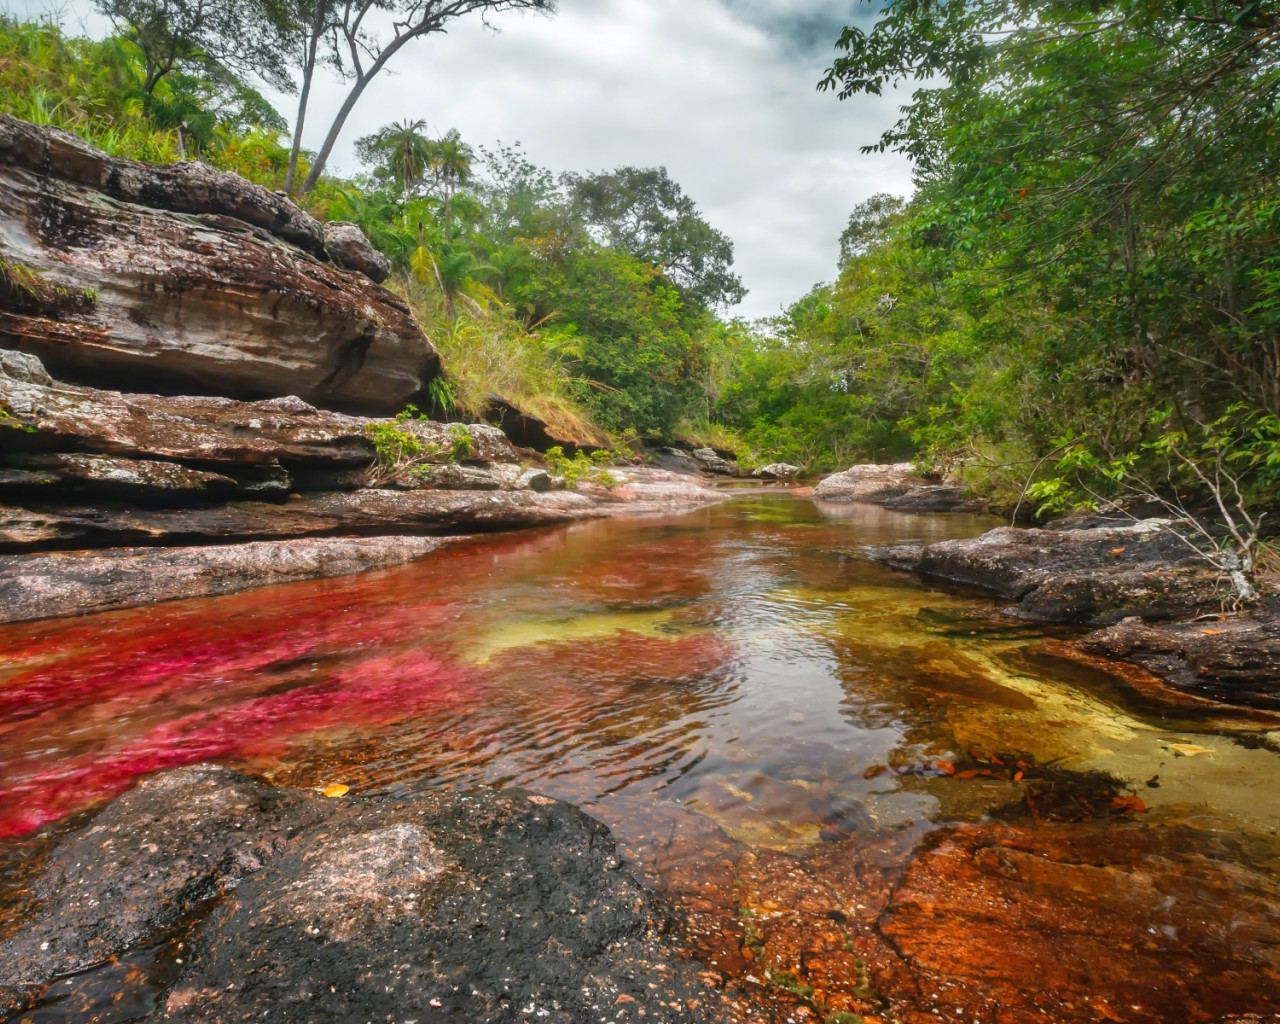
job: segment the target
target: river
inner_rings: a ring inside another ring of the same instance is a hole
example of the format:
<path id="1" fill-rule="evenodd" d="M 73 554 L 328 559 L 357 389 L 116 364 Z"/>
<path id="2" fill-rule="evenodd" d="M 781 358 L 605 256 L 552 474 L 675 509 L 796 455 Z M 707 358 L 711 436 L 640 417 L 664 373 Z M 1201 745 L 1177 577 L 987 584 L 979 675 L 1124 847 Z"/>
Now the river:
<path id="1" fill-rule="evenodd" d="M 778 864 L 824 879 L 812 860 L 846 848 L 857 864 L 900 865 L 931 832 L 953 823 L 1073 823 L 1125 835 L 1173 827 L 1232 844 L 1231 867 L 1271 875 L 1280 816 L 1276 735 L 1257 723 L 1170 720 L 1115 683 L 1054 653 L 1072 631 L 1030 626 L 1003 616 L 996 600 L 912 579 L 867 560 L 867 545 L 973 536 L 997 524 L 981 517 L 902 515 L 867 506 L 821 507 L 791 495 L 750 494 L 722 505 L 667 519 L 620 519 L 464 540 L 423 562 L 389 571 L 76 619 L 0 628 L 0 825 L 10 865 L 29 834 L 116 796 L 142 773 L 203 760 L 220 761 L 288 786 L 373 789 L 518 786 L 579 805 L 611 827 L 642 878 L 671 894 L 692 952 L 765 998 L 798 1000 L 829 1014 L 871 1012 L 880 978 L 866 950 L 816 988 L 800 950 L 785 952 L 750 918 L 798 912 Z M 1186 1019 L 1243 1011 L 1248 986 L 1210 986 Z M 1275 971 L 1273 933 L 1241 940 L 1261 970 Z M 745 859 L 775 865 L 776 893 L 746 879 Z M 795 970 L 758 966 L 773 954 Z"/>

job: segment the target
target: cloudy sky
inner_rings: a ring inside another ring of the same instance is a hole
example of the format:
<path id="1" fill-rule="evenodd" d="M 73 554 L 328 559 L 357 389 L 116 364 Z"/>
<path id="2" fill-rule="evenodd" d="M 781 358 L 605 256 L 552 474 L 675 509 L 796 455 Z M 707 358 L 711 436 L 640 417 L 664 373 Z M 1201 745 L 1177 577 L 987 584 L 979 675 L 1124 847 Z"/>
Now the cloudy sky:
<path id="1" fill-rule="evenodd" d="M 521 141 L 530 159 L 553 170 L 597 171 L 621 165 L 666 165 L 711 222 L 735 240 L 737 267 L 751 293 L 735 312 L 751 317 L 770 314 L 833 274 L 839 234 L 853 204 L 880 190 L 905 195 L 910 189 L 907 167 L 896 155 L 860 155 L 858 146 L 874 141 L 892 119 L 901 94 L 841 101 L 815 87 L 831 58 L 841 25 L 869 10 L 853 0 L 562 0 L 556 17 L 509 13 L 495 17 L 497 33 L 475 23 L 459 23 L 448 33 L 417 41 L 394 58 L 390 71 L 368 88 L 347 125 L 331 163 L 336 171 L 355 171 L 353 140 L 392 120 L 424 117 L 433 133 L 456 127 L 471 144 Z M 337 80 L 319 84 L 308 118 L 307 146 L 317 147 L 345 91 Z M 68 29 L 76 28 L 89 0 L 72 0 L 60 16 Z M 49 0 L 8 0 L 10 11 L 47 12 Z M 279 97 L 279 109 L 292 118 L 294 107 L 289 97 Z"/>

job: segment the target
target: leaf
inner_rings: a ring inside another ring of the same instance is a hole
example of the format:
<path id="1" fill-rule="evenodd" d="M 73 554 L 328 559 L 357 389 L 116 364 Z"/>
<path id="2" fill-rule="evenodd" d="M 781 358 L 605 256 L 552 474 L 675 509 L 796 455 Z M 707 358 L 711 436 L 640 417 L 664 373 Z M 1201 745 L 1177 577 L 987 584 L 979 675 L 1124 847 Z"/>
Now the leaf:
<path id="1" fill-rule="evenodd" d="M 1114 557 L 1118 557 L 1124 553 L 1126 549 L 1125 547 L 1118 547 L 1109 550 L 1109 554 Z"/>
<path id="2" fill-rule="evenodd" d="M 1218 629 L 1204 629 L 1200 631 L 1204 635 L 1220 635 L 1225 631 Z"/>
<path id="3" fill-rule="evenodd" d="M 350 791 L 347 785 L 339 783 L 335 783 L 327 786 L 323 791 L 323 795 L 328 798 L 339 798 L 345 796 Z"/>
<path id="4" fill-rule="evenodd" d="M 1144 802 L 1138 796 L 1118 795 L 1112 799 L 1111 805 L 1114 810 L 1124 813 L 1136 813 L 1145 812 L 1147 808 Z"/>
<path id="5" fill-rule="evenodd" d="M 956 774 L 956 769 L 953 763 L 943 760 L 937 761 L 935 766 L 938 771 L 949 776 Z"/>

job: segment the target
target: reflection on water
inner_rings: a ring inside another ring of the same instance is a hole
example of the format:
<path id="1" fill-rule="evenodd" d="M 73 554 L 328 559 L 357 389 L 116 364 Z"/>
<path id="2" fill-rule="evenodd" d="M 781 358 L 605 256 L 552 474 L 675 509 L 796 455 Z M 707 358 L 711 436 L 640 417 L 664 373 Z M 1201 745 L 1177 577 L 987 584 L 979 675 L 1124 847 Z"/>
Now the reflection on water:
<path id="1" fill-rule="evenodd" d="M 995 601 L 925 585 L 867 561 L 865 545 L 975 535 L 993 524 L 975 517 L 913 517 L 860 506 L 820 510 L 804 499 L 756 496 L 674 519 L 598 522 L 461 543 L 422 563 L 375 574 L 0 631 L 0 835 L 16 836 L 122 791 L 138 774 L 201 760 L 222 760 L 294 786 L 346 782 L 355 793 L 399 782 L 432 788 L 517 785 L 578 803 L 610 824 L 639 859 L 682 821 L 690 856 L 707 862 L 728 836 L 752 850 L 802 852 L 862 836 L 919 834 L 937 822 L 1000 819 L 1164 821 L 1266 839 L 1280 823 L 1274 743 L 1257 723 L 1241 734 L 1143 716 L 1025 652 L 1030 643 L 1064 636 L 1004 620 Z"/>

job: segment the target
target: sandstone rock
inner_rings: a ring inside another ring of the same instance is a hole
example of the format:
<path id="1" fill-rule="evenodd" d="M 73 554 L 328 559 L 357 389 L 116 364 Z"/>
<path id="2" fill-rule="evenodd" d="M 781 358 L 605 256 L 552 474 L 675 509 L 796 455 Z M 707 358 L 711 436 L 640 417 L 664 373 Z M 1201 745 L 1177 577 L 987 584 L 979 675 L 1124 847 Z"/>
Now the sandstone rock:
<path id="1" fill-rule="evenodd" d="M 737 476 L 737 466 L 710 448 L 697 448 L 690 453 L 692 458 L 704 472 L 716 475 Z"/>
<path id="2" fill-rule="evenodd" d="M 42 386 L 51 386 L 53 381 L 43 365 L 36 357 L 26 353 L 0 349 L 0 376 L 6 376 L 15 381 Z"/>
<path id="3" fill-rule="evenodd" d="M 189 547 L 132 547 L 26 555 L 0 555 L 0 622 L 17 622 L 78 615 L 161 602 L 233 593 L 291 582 L 347 575 L 422 559 L 450 541 L 440 537 L 384 536 L 316 538 Z"/>
<path id="4" fill-rule="evenodd" d="M 800 473 L 800 467 L 785 463 L 777 462 L 757 467 L 751 474 L 754 478 L 778 480 L 792 480 Z"/>
<path id="5" fill-rule="evenodd" d="M 579 450 L 589 454 L 595 451 L 608 449 L 610 445 L 609 437 L 582 419 L 566 414 L 546 419 L 500 396 L 490 394 L 485 419 L 501 429 L 517 446 L 543 452 L 558 446 L 570 457 Z"/>
<path id="6" fill-rule="evenodd" d="M 11 552 L 57 548 L 187 544 L 344 535 L 427 534 L 467 530 L 508 529 L 573 521 L 603 515 L 592 498 L 573 492 L 538 494 L 531 491 L 415 490 L 366 489 L 350 493 L 335 492 L 300 496 L 283 503 L 244 501 L 208 507 L 150 508 L 102 504 L 91 506 L 0 506 L 0 547 Z"/>
<path id="7" fill-rule="evenodd" d="M 824 478 L 815 488 L 814 499 L 819 500 L 847 502 L 881 503 L 886 499 L 899 496 L 913 488 L 927 485 L 928 481 L 916 474 L 913 462 L 894 464 L 862 464 Z"/>
<path id="8" fill-rule="evenodd" d="M 200 470 L 165 461 L 126 459 L 102 455 L 63 454 L 0 456 L 0 493 L 16 491 L 36 496 L 54 487 L 69 494 L 101 496 L 105 498 L 143 501 L 165 497 L 175 500 L 187 498 L 228 497 L 243 489 L 239 481 L 224 474 Z M 258 490 L 267 489 L 287 494 L 289 481 L 286 473 L 280 480 L 259 482 Z"/>
<path id="9" fill-rule="evenodd" d="M 1060 531 L 1001 527 L 973 539 L 943 541 L 925 546 L 911 545 L 871 549 L 871 557 L 891 566 L 995 592 L 1018 603 L 1017 614 L 1033 621 L 1109 623 L 1134 614 L 1150 618 L 1169 618 L 1215 604 L 1220 588 L 1219 574 L 1187 547 L 1168 520 L 1147 520 L 1138 523 L 1092 529 Z"/>
<path id="10" fill-rule="evenodd" d="M 376 283 L 380 284 L 390 276 L 392 265 L 390 259 L 374 248 L 358 225 L 348 222 L 330 221 L 323 225 L 325 251 L 334 262 L 343 267 L 362 273 Z"/>
<path id="11" fill-rule="evenodd" d="M 679 448 L 667 446 L 655 450 L 649 454 L 648 459 L 652 467 L 658 470 L 686 476 L 700 476 L 704 473 L 702 466 L 687 452 Z"/>
<path id="12" fill-rule="evenodd" d="M 235 177 L 188 163 L 153 169 L 105 155 L 55 129 L 39 128 L 5 117 L 0 123 L 0 234 L 5 258 L 33 269 L 40 284 L 34 292 L 9 294 L 0 305 L 0 346 L 35 353 L 61 379 L 98 383 L 127 383 L 131 389 L 223 395 L 247 399 L 293 394 L 328 407 L 373 414 L 396 414 L 439 372 L 439 358 L 400 299 L 362 277 L 345 273 L 324 260 L 319 225 L 287 201 Z"/>
<path id="13" fill-rule="evenodd" d="M 984 499 L 968 497 L 962 487 L 946 485 L 926 485 L 911 488 L 903 493 L 880 502 L 887 510 L 923 513 L 980 513 L 987 510 L 988 503 Z"/>
<path id="14" fill-rule="evenodd" d="M 1280 618 L 1274 610 L 1263 609 L 1244 616 L 1209 621 L 1149 624 L 1137 617 L 1126 618 L 1113 626 L 1090 634 L 1078 643 L 1085 651 L 1137 664 L 1161 677 L 1178 692 L 1205 697 L 1235 705 L 1280 710 Z"/>
<path id="15" fill-rule="evenodd" d="M 228 1024 L 269 1019 L 287 1024 L 324 1020 L 429 1020 L 445 1014 L 476 1021 L 514 1021 L 539 1015 L 558 1022 L 596 1021 L 605 1006 L 614 1021 L 710 1022 L 717 996 L 700 981 L 698 967 L 676 958 L 656 900 L 624 871 L 607 830 L 567 804 L 514 792 L 420 795 L 409 792 L 335 800 L 266 786 L 224 769 L 200 766 L 163 773 L 119 799 L 95 822 L 63 839 L 28 897 L 18 931 L 0 946 L 0 1011 L 32 1005 L 48 983 L 80 966 L 128 956 L 141 942 L 183 941 L 163 1001 L 141 1020 Z M 84 1020 L 134 998 L 147 985 L 155 987 L 155 962 L 113 975 L 93 971 L 57 984 L 58 1007 Z"/>

